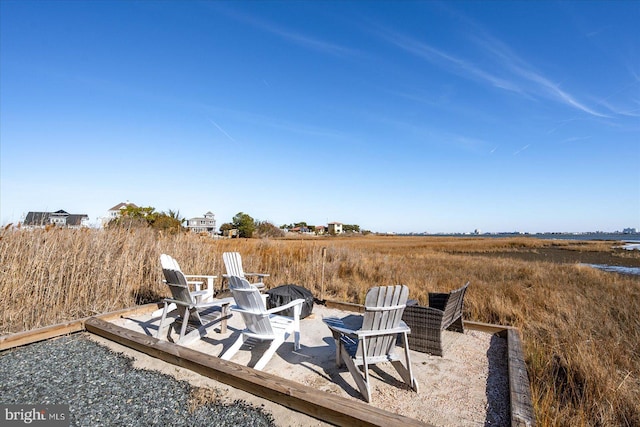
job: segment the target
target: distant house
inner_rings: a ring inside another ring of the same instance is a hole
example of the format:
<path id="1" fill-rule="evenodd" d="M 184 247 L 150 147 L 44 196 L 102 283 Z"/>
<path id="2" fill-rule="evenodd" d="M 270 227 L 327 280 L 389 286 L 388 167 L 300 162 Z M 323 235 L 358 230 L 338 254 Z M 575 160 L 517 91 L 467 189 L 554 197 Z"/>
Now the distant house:
<path id="1" fill-rule="evenodd" d="M 239 238 L 239 230 L 237 229 L 229 229 L 227 230 L 223 230 L 222 235 L 223 233 L 223 237 L 232 238 Z"/>
<path id="2" fill-rule="evenodd" d="M 318 225 L 320 226 L 315 226 L 315 233 L 318 235 L 322 235 L 326 233 L 326 227 L 322 225 Z"/>
<path id="3" fill-rule="evenodd" d="M 107 213 L 107 217 L 102 219 L 103 226 L 110 221 L 117 218 L 121 216 L 123 210 L 128 207 L 139 208 L 136 205 L 127 201 L 126 203 L 122 202 L 109 209 Z"/>
<path id="4" fill-rule="evenodd" d="M 108 210 L 108 218 L 109 220 L 117 218 L 121 216 L 122 209 L 123 210 L 127 208 L 127 207 L 138 208 L 138 206 L 134 204 L 127 201 L 126 203 L 122 202 L 116 205 Z"/>
<path id="5" fill-rule="evenodd" d="M 37 228 L 44 227 L 48 225 L 53 225 L 61 227 L 73 228 L 88 227 L 89 225 L 89 217 L 85 214 L 70 214 L 62 209 L 55 212 L 28 212 L 22 224 L 25 227 Z"/>
<path id="6" fill-rule="evenodd" d="M 310 233 L 310 229 L 308 227 L 304 226 L 300 227 L 295 227 L 288 230 L 289 232 L 293 233 L 306 234 Z"/>
<path id="7" fill-rule="evenodd" d="M 328 224 L 328 233 L 331 234 L 342 234 L 343 232 L 343 227 L 342 229 L 343 224 L 338 222 L 332 222 Z"/>
<path id="8" fill-rule="evenodd" d="M 191 232 L 198 233 L 207 233 L 212 236 L 217 235 L 216 227 L 216 223 L 215 216 L 211 211 L 205 213 L 203 217 L 199 217 L 193 218 L 187 220 L 187 227 Z"/>

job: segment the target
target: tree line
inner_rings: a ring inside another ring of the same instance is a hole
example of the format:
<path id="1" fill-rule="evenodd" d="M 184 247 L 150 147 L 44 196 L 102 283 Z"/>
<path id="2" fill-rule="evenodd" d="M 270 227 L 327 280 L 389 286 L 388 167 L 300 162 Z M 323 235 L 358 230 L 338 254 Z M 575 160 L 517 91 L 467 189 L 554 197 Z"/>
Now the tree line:
<path id="1" fill-rule="evenodd" d="M 305 229 L 309 231 L 314 231 L 316 227 L 315 225 L 310 225 L 303 221 L 295 223 L 288 224 L 284 224 L 279 227 L 282 229 L 290 230 L 295 229 Z M 342 228 L 343 232 L 348 233 L 360 233 L 361 231 L 360 226 L 355 224 L 342 224 Z"/>
<path id="2" fill-rule="evenodd" d="M 184 225 L 186 219 L 180 216 L 179 210 L 169 210 L 165 212 L 158 212 L 152 207 L 140 207 L 128 206 L 120 211 L 120 216 L 113 219 L 107 224 L 107 228 L 123 227 L 121 228 L 150 227 L 157 230 L 173 234 L 188 230 Z M 314 231 L 315 226 L 302 222 L 277 226 L 268 221 L 260 221 L 243 212 L 239 212 L 233 217 L 231 222 L 222 224 L 219 228 L 219 233 L 224 233 L 230 230 L 236 230 L 239 237 L 247 238 L 258 237 L 283 237 L 286 230 L 298 228 Z M 360 233 L 360 227 L 356 225 L 342 224 L 342 230 L 347 233 L 353 232 Z"/>

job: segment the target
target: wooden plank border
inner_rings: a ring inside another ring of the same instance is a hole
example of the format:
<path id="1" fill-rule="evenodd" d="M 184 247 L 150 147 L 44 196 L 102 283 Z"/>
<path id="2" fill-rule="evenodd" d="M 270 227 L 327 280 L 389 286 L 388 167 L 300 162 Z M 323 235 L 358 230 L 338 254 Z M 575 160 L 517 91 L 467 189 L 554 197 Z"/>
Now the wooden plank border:
<path id="1" fill-rule="evenodd" d="M 33 343 L 85 330 L 85 322 L 89 317 L 83 318 L 22 332 L 0 336 L 0 351 Z M 152 303 L 144 305 L 115 311 L 96 316 L 94 316 L 106 320 L 112 320 L 120 317 L 143 314 L 156 310 L 160 305 L 156 303 Z"/>
<path id="2" fill-rule="evenodd" d="M 508 359 L 510 398 L 511 426 L 516 427 L 530 427 L 535 425 L 535 417 L 533 409 L 529 380 L 524 359 L 520 336 L 517 329 L 512 328 L 507 331 Z"/>
<path id="3" fill-rule="evenodd" d="M 76 320 L 49 326 L 22 332 L 6 335 L 0 337 L 0 351 L 1 351 L 33 343 L 84 330 L 84 323 L 85 319 Z"/>
<path id="4" fill-rule="evenodd" d="M 364 312 L 364 306 L 360 304 L 350 303 L 332 300 L 325 300 L 320 303 L 327 307 L 346 311 L 362 313 Z"/>
<path id="5" fill-rule="evenodd" d="M 99 315 L 91 316 L 97 318 L 107 321 L 130 316 L 142 315 L 150 313 L 155 311 L 163 307 L 163 303 L 150 303 L 130 308 L 124 309 Z"/>
<path id="6" fill-rule="evenodd" d="M 350 426 L 378 426 L 382 427 L 403 426 L 423 426 L 428 425 L 415 419 L 392 413 L 361 402 L 326 393 L 281 377 L 260 371 L 182 346 L 148 336 L 113 324 L 97 318 L 86 319 L 85 326 L 87 331 L 167 362 L 190 370 L 213 379 L 321 420 L 337 425 Z"/>

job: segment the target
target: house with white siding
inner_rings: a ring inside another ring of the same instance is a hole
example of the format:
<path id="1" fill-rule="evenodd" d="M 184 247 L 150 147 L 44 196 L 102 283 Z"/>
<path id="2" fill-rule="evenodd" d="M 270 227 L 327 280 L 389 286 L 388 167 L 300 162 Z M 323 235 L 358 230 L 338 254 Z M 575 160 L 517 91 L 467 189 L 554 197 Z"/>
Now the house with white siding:
<path id="1" fill-rule="evenodd" d="M 333 235 L 342 234 L 343 232 L 342 223 L 336 222 L 332 222 L 328 224 L 328 233 Z"/>
<path id="2" fill-rule="evenodd" d="M 215 215 L 209 211 L 202 216 L 204 217 L 198 217 L 192 218 L 187 220 L 186 226 L 191 232 L 198 233 L 206 233 L 214 237 L 217 233 Z"/>
<path id="3" fill-rule="evenodd" d="M 119 203 L 111 208 L 107 212 L 107 216 L 102 218 L 102 226 L 104 226 L 110 221 L 114 219 L 119 218 L 122 214 L 122 210 L 126 209 L 127 207 L 138 208 L 138 206 L 128 201 Z"/>

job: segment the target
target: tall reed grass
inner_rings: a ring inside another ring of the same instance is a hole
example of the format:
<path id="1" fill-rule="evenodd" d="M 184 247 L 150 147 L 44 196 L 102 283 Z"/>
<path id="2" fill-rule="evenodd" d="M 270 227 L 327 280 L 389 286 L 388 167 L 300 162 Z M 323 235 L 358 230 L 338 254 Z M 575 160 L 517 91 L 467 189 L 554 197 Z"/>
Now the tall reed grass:
<path id="1" fill-rule="evenodd" d="M 361 303 L 368 288 L 377 285 L 401 283 L 409 285 L 411 297 L 426 304 L 429 292 L 450 290 L 467 281 L 472 282 L 465 300 L 465 319 L 516 326 L 523 334 L 525 354 L 537 420 L 540 425 L 640 426 L 640 278 L 597 271 L 581 265 L 523 261 L 499 256 L 514 251 L 538 251 L 550 247 L 574 251 L 611 251 L 611 243 L 545 241 L 528 238 L 510 239 L 397 237 L 329 238 L 284 240 L 215 240 L 190 234 L 164 235 L 148 229 L 124 230 L 54 230 L 5 230 L 0 233 L 0 334 L 16 332 L 158 300 L 169 294 L 161 282 L 160 253 L 169 253 L 177 259 L 185 273 L 221 275 L 224 271 L 221 254 L 226 251 L 242 252 L 245 271 L 270 273 L 267 286 L 295 283 L 310 289 L 316 297 Z"/>

